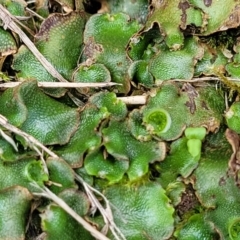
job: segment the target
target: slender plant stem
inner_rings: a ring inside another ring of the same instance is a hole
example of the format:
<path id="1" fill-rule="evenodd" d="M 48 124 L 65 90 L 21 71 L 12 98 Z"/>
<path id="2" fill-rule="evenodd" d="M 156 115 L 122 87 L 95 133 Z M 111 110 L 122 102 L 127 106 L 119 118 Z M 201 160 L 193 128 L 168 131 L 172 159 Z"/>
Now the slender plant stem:
<path id="1" fill-rule="evenodd" d="M 31 146 L 35 146 L 39 147 L 47 153 L 52 157 L 57 158 L 59 158 L 56 154 L 51 151 L 40 142 L 30 135 L 16 127 L 9 123 L 8 122 L 8 121 L 4 116 L 0 114 L 0 125 L 11 132 L 12 132 L 24 138 L 28 143 L 31 148 Z"/>
<path id="2" fill-rule="evenodd" d="M 40 87 L 47 88 L 81 88 L 90 87 L 94 88 L 101 87 L 108 87 L 116 85 L 120 85 L 122 84 L 111 82 L 92 83 L 91 83 L 71 82 L 38 82 L 38 86 Z M 6 83 L 0 83 L 0 88 L 12 88 L 17 86 L 21 84 L 23 82 L 8 82 Z"/>
<path id="3" fill-rule="evenodd" d="M 35 46 L 34 44 L 15 22 L 18 20 L 5 8 L 4 8 L 2 4 L 0 4 L 0 17 L 4 24 L 4 26 L 3 24 L 4 29 L 10 28 L 9 29 L 18 34 L 20 38 L 40 62 L 44 67 L 53 77 L 57 79 L 61 82 L 67 82 L 67 80 L 60 74 L 58 72 L 52 65 L 38 50 Z"/>
<path id="4" fill-rule="evenodd" d="M 60 198 L 53 193 L 45 186 L 42 188 L 35 183 L 34 186 L 40 188 L 42 193 L 33 193 L 36 195 L 46 197 L 50 199 L 56 203 L 70 215 L 78 222 L 95 237 L 99 240 L 110 240 L 110 239 L 93 227 L 80 216 L 71 208 Z M 0 113 L 0 125 L 4 128 L 22 137 L 27 141 L 28 145 L 40 155 L 42 161 L 44 161 L 43 156 L 39 149 L 46 152 L 50 156 L 56 158 L 60 157 L 43 145 L 43 144 L 33 137 L 9 123 L 7 119 L 2 115 Z M 97 190 L 87 184 L 83 179 L 78 176 L 78 180 L 82 183 L 87 194 L 90 198 L 90 202 L 94 205 L 96 205 L 102 214 L 107 223 L 110 223 L 110 228 L 116 237 L 115 230 L 116 229 L 119 235 L 125 240 L 124 236 L 121 233 L 119 229 L 118 229 L 113 221 L 111 213 L 111 209 L 109 209 L 109 215 L 106 216 L 104 209 L 99 202 L 92 192 L 93 190 L 100 194 Z M 107 202 L 106 198 L 104 197 L 105 201 Z M 7 137 L 8 141 L 11 141 L 8 139 Z M 117 240 L 120 238 L 116 238 Z"/>
<path id="5" fill-rule="evenodd" d="M 50 199 L 54 202 L 56 203 L 62 208 L 79 223 L 97 239 L 100 240 L 110 240 L 109 238 L 104 235 L 96 229 L 86 221 L 80 216 L 70 207 L 60 198 L 52 192 L 46 187 L 43 188 L 46 197 Z"/>

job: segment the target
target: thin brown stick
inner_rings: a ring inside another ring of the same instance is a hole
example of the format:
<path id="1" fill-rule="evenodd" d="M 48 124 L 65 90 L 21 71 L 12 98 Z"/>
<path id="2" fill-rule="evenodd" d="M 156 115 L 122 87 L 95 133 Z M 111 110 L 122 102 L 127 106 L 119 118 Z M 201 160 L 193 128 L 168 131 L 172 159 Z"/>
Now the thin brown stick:
<path id="1" fill-rule="evenodd" d="M 168 80 L 166 81 L 175 82 L 190 82 L 188 83 L 194 82 L 209 81 L 221 81 L 221 78 L 217 77 L 200 77 L 200 78 L 184 79 L 174 79 Z M 239 82 L 240 84 L 240 79 L 238 78 L 226 78 L 230 81 L 232 81 Z M 164 82 L 163 80 L 162 82 Z"/>
<path id="2" fill-rule="evenodd" d="M 88 83 L 72 82 L 38 82 L 38 86 L 40 87 L 47 88 L 81 88 L 90 87 L 94 88 L 101 87 L 108 87 L 116 85 L 122 85 L 122 84 L 111 82 L 92 83 Z M 6 82 L 8 83 L 4 83 L 0 84 L 0 88 L 12 88 L 17 86 L 21 84 L 23 82 Z"/>
<path id="3" fill-rule="evenodd" d="M 18 151 L 18 150 L 17 146 L 12 138 L 5 133 L 2 129 L 0 129 L 0 133 L 1 137 L 5 139 L 14 149 L 17 153 Z"/>
<path id="4" fill-rule="evenodd" d="M 184 79 L 174 79 L 168 80 L 166 81 L 175 82 L 191 82 L 189 83 L 194 82 L 209 81 L 217 81 L 221 80 L 217 77 L 200 77 L 200 78 Z M 238 80 L 236 79 L 231 79 L 234 80 Z M 240 80 L 239 78 L 238 81 Z"/>
<path id="5" fill-rule="evenodd" d="M 40 62 L 44 67 L 53 77 L 57 79 L 61 82 L 67 82 L 67 80 L 61 76 L 58 72 L 52 65 L 38 50 L 33 43 L 27 36 L 17 25 L 15 22 L 17 21 L 15 17 L 5 8 L 0 3 L 0 17 L 4 24 L 4 29 L 6 29 L 8 28 L 18 34 L 20 38 Z"/>
<path id="6" fill-rule="evenodd" d="M 58 159 L 58 156 L 52 152 L 41 143 L 33 137 L 14 126 L 9 123 L 8 122 L 8 121 L 4 116 L 0 114 L 0 125 L 4 127 L 6 129 L 24 138 L 28 144 L 30 148 L 37 152 L 39 155 L 43 165 L 45 173 L 48 174 L 48 167 L 47 169 L 46 163 L 44 159 L 43 154 L 38 148 L 40 148 L 51 156 L 56 158 L 57 157 Z M 13 145 L 10 140 L 11 139 L 6 139 L 6 135 L 5 138 L 9 143 Z M 4 136 L 2 133 L 1 135 L 4 137 Z"/>
<path id="7" fill-rule="evenodd" d="M 130 105 L 141 105 L 146 104 L 147 98 L 147 96 L 145 95 L 139 95 L 135 96 L 123 97 L 119 97 L 117 98 L 125 103 L 125 104 Z"/>
<path id="8" fill-rule="evenodd" d="M 85 190 L 88 197 L 93 205 L 94 206 L 99 210 L 103 217 L 105 224 L 106 222 L 107 228 L 109 227 L 116 240 L 126 240 L 125 236 L 123 234 L 119 228 L 118 228 L 114 222 L 112 212 L 110 205 L 110 203 L 106 197 L 100 192 L 89 185 L 77 174 L 75 172 L 75 179 L 80 182 L 83 186 Z M 106 207 L 105 209 L 102 205 L 101 205 L 99 201 L 93 193 L 94 192 L 98 195 L 105 201 Z"/>
<path id="9" fill-rule="evenodd" d="M 26 11 L 27 11 L 32 15 L 36 16 L 37 17 L 41 20 L 43 21 L 46 19 L 44 18 L 43 17 L 32 10 L 30 8 L 26 7 Z"/>
<path id="10" fill-rule="evenodd" d="M 50 199 L 56 203 L 64 210 L 69 214 L 87 230 L 95 237 L 99 240 L 110 240 L 110 239 L 93 227 L 80 216 L 71 208 L 60 198 L 58 197 L 47 188 L 46 187 L 42 188 L 36 183 L 31 183 L 36 187 L 40 188 L 42 193 L 34 193 L 34 195 L 39 196 L 46 197 Z M 40 142 L 36 139 L 30 135 L 10 124 L 4 116 L 0 114 L 0 125 L 6 129 L 24 138 L 27 142 L 29 146 L 33 149 L 42 157 L 43 155 L 39 149 L 45 152 L 50 156 L 56 158 L 60 157 L 46 147 Z M 82 183 L 93 205 L 97 205 L 98 209 L 100 209 L 103 216 L 106 220 L 106 215 L 104 211 L 102 211 L 104 209 L 96 198 L 93 193 L 94 191 L 101 195 L 97 190 L 87 184 L 83 179 L 78 176 L 78 180 Z M 122 235 L 120 231 L 116 226 L 111 217 L 109 218 L 110 213 L 107 218 L 109 224 L 110 222 L 110 228 L 113 232 L 113 235 L 117 231 L 120 236 L 125 240 L 124 236 Z M 107 199 L 104 197 L 106 203 L 108 203 Z M 108 210 L 111 212 L 111 209 Z M 118 239 L 120 238 L 115 238 Z"/>
<path id="11" fill-rule="evenodd" d="M 70 215 L 79 223 L 89 232 L 97 239 L 102 240 L 110 240 L 109 238 L 104 235 L 96 229 L 80 216 L 68 205 L 60 198 L 52 192 L 46 187 L 42 187 L 44 188 L 40 188 L 42 192 L 42 194 L 34 193 L 34 195 L 38 196 L 42 196 L 47 198 L 53 201 L 54 202 Z M 35 185 L 34 185 L 32 186 L 39 187 Z"/>
<path id="12" fill-rule="evenodd" d="M 32 146 L 36 148 L 36 146 L 40 148 L 45 151 L 45 152 L 49 154 L 49 156 L 56 158 L 58 158 L 58 156 L 54 153 L 51 151 L 41 143 L 33 137 L 25 132 L 16 127 L 9 123 L 8 122 L 8 121 L 4 116 L 0 114 L 0 125 L 11 132 L 12 132 L 24 138 L 28 143 L 31 148 Z"/>

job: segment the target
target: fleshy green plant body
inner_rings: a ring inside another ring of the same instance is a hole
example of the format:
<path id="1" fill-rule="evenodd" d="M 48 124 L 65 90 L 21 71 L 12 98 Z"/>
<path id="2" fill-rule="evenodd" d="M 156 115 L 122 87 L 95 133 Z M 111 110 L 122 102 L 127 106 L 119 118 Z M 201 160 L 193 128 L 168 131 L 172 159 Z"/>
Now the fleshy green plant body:
<path id="1" fill-rule="evenodd" d="M 230 225 L 229 223 L 229 230 L 228 228 L 230 239 L 232 240 L 236 240 L 240 238 L 240 219 L 238 218 L 236 219 L 234 219 Z"/>
<path id="2" fill-rule="evenodd" d="M 83 54 L 84 60 L 90 60 L 95 62 L 104 64 L 111 73 L 112 80 L 117 83 L 121 83 L 123 85 L 119 89 L 120 91 L 125 93 L 129 91 L 130 83 L 127 74 L 127 69 L 131 62 L 126 53 L 125 49 L 132 35 L 138 31 L 141 26 L 136 21 L 132 21 L 128 15 L 121 13 L 112 14 L 106 13 L 108 14 L 96 14 L 91 17 L 88 21 L 85 28 L 84 35 L 84 40 L 85 48 Z"/>
<path id="3" fill-rule="evenodd" d="M 25 168 L 25 174 L 27 178 L 30 182 L 36 182 L 39 186 L 43 186 L 44 184 L 44 182 L 48 181 L 48 174 L 44 172 L 44 169 L 41 162 L 39 161 L 32 161 L 27 164 Z"/>
<path id="4" fill-rule="evenodd" d="M 200 158 L 202 143 L 202 142 L 206 135 L 206 129 L 203 127 L 199 127 L 197 128 L 189 128 L 185 129 L 185 135 L 187 138 L 188 139 L 187 144 L 188 150 L 190 154 L 194 157 L 197 157 L 199 160 Z"/>
<path id="5" fill-rule="evenodd" d="M 153 91 L 152 96 L 148 100 L 146 105 L 142 107 L 141 111 L 143 118 L 143 123 L 147 128 L 146 120 L 151 113 L 157 109 L 163 109 L 162 113 L 163 112 L 168 122 L 166 121 L 167 126 L 166 131 L 158 131 L 157 126 L 149 128 L 149 133 L 158 137 L 164 140 L 175 140 L 181 136 L 186 127 L 193 127 L 206 126 L 208 131 L 214 131 L 219 128 L 220 123 L 222 120 L 222 114 L 221 114 L 224 109 L 224 105 L 222 100 L 220 97 L 213 93 L 211 88 L 201 91 L 197 91 L 196 89 L 186 86 L 188 88 L 183 91 L 179 89 L 176 84 L 172 83 L 164 83 L 161 88 Z M 207 107 L 205 108 L 202 107 L 203 102 Z M 171 120 L 171 126 L 168 125 Z"/>
<path id="6" fill-rule="evenodd" d="M 173 207 L 169 204 L 169 200 L 160 184 L 154 183 L 145 183 L 137 186 L 129 186 L 119 185 L 111 186 L 106 189 L 106 196 L 110 201 L 116 207 L 113 212 L 114 221 L 116 222 L 123 233 L 128 240 L 137 240 L 135 239 L 143 240 L 150 239 L 155 240 L 164 239 L 168 239 L 172 233 L 173 229 L 173 224 L 174 220 L 173 215 L 174 211 Z M 120 211 L 123 214 L 119 214 Z M 162 226 L 161 228 L 158 226 Z"/>
<path id="7" fill-rule="evenodd" d="M 184 134 L 185 132 L 185 137 L 186 135 L 187 139 L 198 139 L 202 141 L 205 138 L 206 134 L 206 128 L 202 127 L 198 127 L 192 128 L 194 127 L 188 127 L 187 129 L 186 127 Z"/>
<path id="8" fill-rule="evenodd" d="M 240 102 L 234 102 L 226 112 L 225 115 L 225 117 L 228 127 L 238 133 L 240 133 Z"/>
<path id="9" fill-rule="evenodd" d="M 151 132 L 158 134 L 164 133 L 169 130 L 170 127 L 172 122 L 169 113 L 165 110 L 160 108 L 158 109 L 153 109 L 146 114 L 143 119 L 143 121 L 146 126 L 147 130 L 148 130 Z"/>
<path id="10" fill-rule="evenodd" d="M 22 81 L 16 88 L 0 87 L 0 111 L 2 123 L 0 129 L 0 239 L 39 239 L 43 235 L 46 240 L 64 239 L 69 240 L 81 239 L 88 240 L 96 239 L 54 201 L 61 199 L 98 231 L 103 232 L 110 239 L 118 239 L 111 231 L 115 223 L 127 240 L 163 240 L 172 239 L 185 240 L 240 239 L 239 145 L 240 123 L 240 109 L 239 94 L 240 62 L 239 25 L 239 0 L 133 0 L 78 1 L 66 0 L 46 1 L 0 0 L 0 12 L 4 6 L 15 18 L 0 17 L 3 24 L 0 30 L 0 80 L 9 82 Z M 39 88 L 40 82 L 58 82 L 37 59 L 23 39 L 10 30 L 15 19 L 24 20 L 21 28 L 40 52 L 68 82 L 108 83 L 115 82 L 120 85 L 105 88 L 57 89 Z M 121 100 L 132 101 L 135 97 L 146 102 L 128 105 Z M 227 105 L 224 96 L 230 89 L 235 91 Z M 49 201 L 45 197 L 50 191 L 55 194 Z M 34 10 L 46 18 L 41 20 L 34 14 Z M 35 144 L 36 140 L 43 144 L 44 148 Z M 22 131 L 32 136 L 24 138 Z M 97 210 L 98 201 L 104 206 Z M 221 84 L 212 81 L 217 77 Z M 102 194 L 110 201 L 110 207 L 105 199 Z"/>

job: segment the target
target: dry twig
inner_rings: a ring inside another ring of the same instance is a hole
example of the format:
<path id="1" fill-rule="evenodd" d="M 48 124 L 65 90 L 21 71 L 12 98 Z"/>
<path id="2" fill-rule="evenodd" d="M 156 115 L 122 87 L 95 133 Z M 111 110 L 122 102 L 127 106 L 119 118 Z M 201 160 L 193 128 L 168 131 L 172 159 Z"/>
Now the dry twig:
<path id="1" fill-rule="evenodd" d="M 96 206 L 103 215 L 105 221 L 110 227 L 110 229 L 117 240 L 125 240 L 125 238 L 113 221 L 111 210 L 110 206 L 107 199 L 98 191 L 92 187 L 87 184 L 79 175 L 75 175 L 76 179 L 83 185 L 86 192 L 93 206 Z M 111 240 L 93 227 L 81 217 L 61 199 L 58 197 L 47 188 L 46 187 L 42 188 L 34 183 L 33 183 L 35 187 L 40 188 L 42 193 L 33 193 L 37 196 L 41 196 L 46 197 L 50 199 L 56 203 L 64 210 L 69 214 L 87 230 L 95 237 L 99 240 Z M 0 125 L 4 128 L 22 137 L 26 140 L 30 147 L 34 149 L 41 157 L 41 159 L 45 162 L 43 158 L 43 154 L 41 153 L 39 149 L 45 152 L 50 156 L 55 158 L 59 158 L 57 155 L 46 147 L 36 139 L 30 135 L 10 124 L 4 116 L 0 114 Z M 101 196 L 105 201 L 107 205 L 107 211 L 102 207 L 98 200 L 93 193 L 94 192 Z"/>
<path id="2" fill-rule="evenodd" d="M 40 87 L 47 88 L 81 88 L 90 87 L 94 88 L 101 87 L 108 87 L 116 85 L 122 85 L 122 84 L 111 82 L 90 83 L 73 82 L 38 82 L 38 86 Z M 17 86 L 21 84 L 23 82 L 8 82 L 6 83 L 0 83 L 0 88 L 12 88 Z"/>
<path id="3" fill-rule="evenodd" d="M 67 80 L 63 78 L 47 59 L 40 53 L 33 43 L 28 37 L 18 26 L 15 22 L 17 22 L 17 19 L 5 8 L 0 3 L 0 17 L 4 24 L 4 26 L 3 24 L 4 29 L 10 28 L 9 29 L 18 34 L 20 38 L 40 62 L 44 67 L 53 77 L 57 79 L 61 82 L 67 82 Z"/>
<path id="4" fill-rule="evenodd" d="M 99 210 L 103 217 L 105 224 L 106 222 L 107 228 L 109 227 L 114 236 L 116 240 L 126 240 L 126 239 L 120 230 L 116 225 L 114 222 L 111 209 L 110 204 L 106 197 L 100 192 L 89 185 L 78 175 L 76 173 L 75 176 L 76 180 L 80 182 L 83 186 L 92 204 Z M 103 208 L 99 201 L 93 193 L 94 192 L 98 195 L 105 201 L 106 207 L 107 208 Z"/>
<path id="5" fill-rule="evenodd" d="M 46 187 L 41 188 L 36 184 L 31 184 L 35 187 L 41 190 L 41 193 L 34 193 L 35 196 L 38 196 L 45 197 L 53 201 L 54 202 L 64 210 L 71 216 L 79 223 L 97 239 L 100 240 L 110 240 L 109 238 L 104 235 L 96 229 L 86 221 L 80 216 L 70 207 L 60 198 L 52 192 Z"/>
<path id="6" fill-rule="evenodd" d="M 29 147 L 33 147 L 33 146 L 41 148 L 44 151 L 52 157 L 57 158 L 59 157 L 54 153 L 51 151 L 37 140 L 35 138 L 23 131 L 9 123 L 8 122 L 8 121 L 4 116 L 0 114 L 0 125 L 11 132 L 12 132 L 22 137 L 28 142 L 29 146 Z"/>
<path id="7" fill-rule="evenodd" d="M 43 17 L 32 10 L 30 8 L 26 7 L 26 11 L 27 11 L 32 15 L 37 17 L 41 20 L 43 21 L 46 19 L 44 18 Z"/>
<path id="8" fill-rule="evenodd" d="M 194 82 L 209 81 L 217 81 L 221 80 L 217 77 L 200 77 L 200 78 L 184 79 L 174 79 L 168 80 L 166 81 L 175 82 L 187 82 L 191 83 Z M 234 80 L 236 80 L 235 78 Z"/>
<path id="9" fill-rule="evenodd" d="M 147 98 L 149 96 L 145 95 L 139 95 L 135 96 L 121 97 L 118 97 L 118 99 L 122 101 L 126 104 L 131 105 L 142 105 L 146 104 Z"/>

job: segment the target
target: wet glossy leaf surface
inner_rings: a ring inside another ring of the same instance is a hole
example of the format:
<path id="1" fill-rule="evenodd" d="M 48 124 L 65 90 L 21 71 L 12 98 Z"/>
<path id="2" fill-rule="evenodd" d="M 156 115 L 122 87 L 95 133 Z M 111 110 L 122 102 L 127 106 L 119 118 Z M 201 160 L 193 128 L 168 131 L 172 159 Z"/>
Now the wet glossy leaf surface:
<path id="1" fill-rule="evenodd" d="M 90 59 L 95 61 L 98 63 L 103 63 L 109 70 L 112 74 L 112 81 L 123 84 L 121 91 L 128 92 L 129 90 L 129 80 L 126 73 L 130 61 L 127 56 L 125 50 L 130 39 L 130 37 L 140 29 L 140 25 L 133 21 L 130 21 L 129 16 L 121 13 L 116 14 L 97 14 L 91 17 L 87 23 L 84 33 L 84 43 L 86 47 L 84 51 L 84 55 L 86 59 Z"/>
<path id="2" fill-rule="evenodd" d="M 66 15 L 60 14 L 55 14 L 51 15 L 43 22 L 37 35 L 35 36 L 36 46 L 42 55 L 67 79 L 71 79 L 73 71 L 77 66 L 77 62 L 82 49 L 83 37 L 83 28 L 86 20 L 84 14 L 72 12 L 72 13 Z M 57 81 L 46 70 L 31 52 L 24 46 L 22 46 L 19 52 L 14 56 L 13 67 L 18 73 L 18 78 L 33 79 L 43 82 L 47 81 L 52 82 Z M 55 96 L 60 96 L 64 94 L 64 89 L 59 89 L 49 93 Z M 27 60 L 30 64 L 24 64 Z"/>
<path id="3" fill-rule="evenodd" d="M 120 228 L 123 232 L 127 239 L 132 240 L 158 239 L 168 239 L 172 233 L 173 229 L 173 215 L 174 210 L 169 203 L 169 200 L 165 194 L 165 192 L 159 184 L 153 183 L 149 183 L 144 185 L 134 186 L 115 186 L 107 188 L 106 192 L 106 196 L 109 200 L 115 207 L 113 214 L 114 215 L 114 219 Z"/>
<path id="4" fill-rule="evenodd" d="M 164 46 L 160 49 L 159 53 L 155 56 L 154 56 L 150 62 L 149 70 L 155 78 L 155 79 L 159 80 L 180 79 L 190 79 L 193 77 L 194 67 L 194 62 L 202 55 L 203 51 L 199 46 L 194 38 L 185 39 L 184 46 L 185 47 L 178 51 L 169 51 L 169 49 Z"/>
<path id="5" fill-rule="evenodd" d="M 33 182 L 33 178 L 29 178 L 28 169 L 30 164 L 33 164 L 37 161 L 34 159 L 21 159 L 20 161 L 16 162 L 9 163 L 5 163 L 1 162 L 0 165 L 0 189 L 3 190 L 12 186 L 14 186 L 19 185 L 24 187 L 31 191 L 39 191 L 39 188 L 38 190 L 33 186 L 30 184 Z M 38 171 L 38 175 L 43 173 L 43 168 L 40 168 L 40 171 Z"/>
<path id="6" fill-rule="evenodd" d="M 206 220 L 204 216 L 200 214 L 195 214 L 188 219 L 187 223 L 182 226 L 181 228 L 176 231 L 175 236 L 180 240 L 189 240 L 194 239 L 199 240 L 203 239 L 210 240 L 216 238 L 216 236 L 214 233 L 213 227 L 211 226 L 210 222 L 206 222 Z"/>
<path id="7" fill-rule="evenodd" d="M 27 220 L 25 217 L 30 211 L 32 196 L 30 192 L 25 188 L 18 186 L 14 186 L 7 189 L 0 191 L 0 212 L 1 216 L 0 227 L 0 239 L 24 239 L 25 231 L 27 224 Z"/>
<path id="8" fill-rule="evenodd" d="M 103 153 L 100 151 L 96 151 L 87 155 L 84 161 L 84 165 L 86 170 L 89 175 L 91 175 L 105 179 L 109 180 L 109 184 L 114 184 L 112 183 L 119 182 L 123 177 L 124 173 L 128 170 L 129 166 L 129 161 L 127 160 L 121 160 L 113 159 L 110 155 L 106 158 L 104 158 Z"/>
<path id="9" fill-rule="evenodd" d="M 103 130 L 103 139 L 104 143 L 103 143 L 106 148 L 107 152 L 120 161 L 122 160 L 126 161 L 130 161 L 129 168 L 127 172 L 128 176 L 131 181 L 136 180 L 141 177 L 147 173 L 149 164 L 156 161 L 160 161 L 164 159 L 165 155 L 166 148 L 164 142 L 157 142 L 153 141 L 149 142 L 141 142 L 136 140 L 130 133 L 127 129 L 126 123 L 119 122 L 115 121 L 112 121 L 109 126 Z"/>
<path id="10" fill-rule="evenodd" d="M 137 20 L 141 23 L 146 21 L 146 16 L 148 12 L 148 1 L 144 0 L 133 1 L 123 0 L 118 0 L 114 1 L 108 1 L 107 5 L 108 11 L 114 13 L 123 12 L 129 15 L 132 19 L 136 19 Z"/>
<path id="11" fill-rule="evenodd" d="M 212 88 L 204 89 L 202 93 L 193 88 L 187 84 L 180 90 L 175 84 L 164 84 L 161 89 L 157 90 L 157 91 L 142 110 L 144 124 L 149 132 L 158 136 L 165 140 L 172 140 L 178 138 L 182 133 L 186 126 L 194 126 L 196 122 L 198 126 L 207 126 L 208 131 L 213 131 L 219 127 L 219 125 L 222 120 L 221 112 L 224 108 L 224 103 L 220 96 L 216 94 L 212 95 Z M 165 122 L 158 121 L 154 124 L 150 124 L 146 119 L 149 114 L 154 112 L 152 111 L 165 111 L 167 117 Z M 159 131 L 159 129 L 163 129 L 167 126 L 161 126 L 163 125 L 169 125 L 164 131 Z M 202 108 L 202 104 L 206 104 L 207 107 Z"/>
<path id="12" fill-rule="evenodd" d="M 15 125 L 21 127 L 21 129 L 32 135 L 45 144 L 63 144 L 67 142 L 72 134 L 76 129 L 78 125 L 78 114 L 76 110 L 58 102 L 45 95 L 42 91 L 38 89 L 35 81 L 29 83 L 25 82 L 13 91 L 10 89 L 3 94 L 0 98 L 0 113 L 6 117 Z M 61 131 L 61 132 L 58 131 L 57 126 L 62 127 L 65 129 L 65 132 Z"/>
<path id="13" fill-rule="evenodd" d="M 57 194 L 62 191 L 66 189 L 73 188 L 77 188 L 77 186 L 74 180 L 74 173 L 67 163 L 60 159 L 55 159 L 49 158 L 47 161 L 47 166 L 49 171 L 49 175 L 50 181 L 54 182 L 53 183 L 50 187 L 50 188 L 53 192 Z M 57 185 L 53 184 L 55 183 L 59 185 Z"/>
<path id="14" fill-rule="evenodd" d="M 16 161 L 18 159 L 18 155 L 16 151 L 12 145 L 4 139 L 2 138 L 0 138 L 0 157 L 1 161 L 6 162 L 11 161 L 9 162 Z"/>
<path id="15" fill-rule="evenodd" d="M 83 155 L 89 150 L 93 150 L 101 146 L 101 135 L 95 130 L 104 119 L 109 115 L 108 111 L 104 108 L 99 110 L 94 106 L 90 106 L 83 110 L 80 120 L 80 124 L 77 130 L 73 136 L 70 140 L 69 143 L 61 147 L 58 147 L 57 150 L 58 154 L 64 158 L 70 165 L 74 167 L 78 167 L 82 166 L 83 160 Z M 82 136 L 88 136 L 88 139 L 83 138 Z"/>
<path id="16" fill-rule="evenodd" d="M 4 28 L 0 28 L 0 49 L 1 57 L 4 56 L 10 55 L 11 54 L 16 53 L 17 49 L 16 41 L 15 40 L 11 34 L 3 29 Z"/>
<path id="17" fill-rule="evenodd" d="M 43 228 L 47 235 L 45 239 L 51 240 L 64 238 L 65 239 L 75 239 L 80 238 L 88 240 L 92 240 L 94 239 L 86 230 L 79 226 L 77 222 L 59 207 L 53 204 L 49 204 L 45 212 L 41 216 Z M 89 205 L 87 197 L 81 192 L 77 192 L 77 191 L 72 189 L 68 189 L 63 192 L 59 195 L 61 197 L 81 216 L 85 215 L 89 209 Z"/>
<path id="18" fill-rule="evenodd" d="M 239 104 L 240 82 L 240 28 L 240 2 L 232 0 L 151 0 L 120 1 L 116 0 L 80 1 L 66 0 L 46 1 L 0 0 L 0 16 L 2 24 L 0 31 L 0 208 L 0 239 L 48 239 L 91 240 L 96 239 L 84 227 L 66 213 L 57 199 L 63 201 L 94 228 L 111 239 L 126 240 L 203 240 L 236 240 L 240 238 L 239 172 L 240 156 L 240 108 Z M 39 62 L 26 41 L 25 35 L 66 80 L 67 88 L 59 87 L 59 80 L 51 75 L 48 69 Z M 72 88 L 72 83 L 101 83 L 101 87 Z M 58 86 L 53 88 L 42 87 L 41 82 L 55 82 Z M 117 238 L 113 231 L 115 224 L 125 237 Z M 14 17 L 8 18 L 4 10 L 8 10 Z M 20 85 L 12 87 L 17 81 L 21 81 Z"/>
<path id="19" fill-rule="evenodd" d="M 239 190 L 235 183 L 233 173 L 229 172 L 228 174 L 228 160 L 232 151 L 227 150 L 229 145 L 226 141 L 225 137 L 220 133 L 223 139 L 219 139 L 212 144 L 212 148 L 206 147 L 205 151 L 203 152 L 203 156 L 199 166 L 196 170 L 194 175 L 195 179 L 194 187 L 196 191 L 198 197 L 203 206 L 209 209 L 208 210 L 205 215 L 207 220 L 208 221 L 212 222 L 219 233 L 223 238 L 227 238 L 230 234 L 229 230 L 230 228 L 230 223 L 239 216 L 240 209 L 238 204 L 236 204 L 236 201 L 239 197 Z M 222 148 L 217 148 L 216 144 L 221 147 Z"/>

